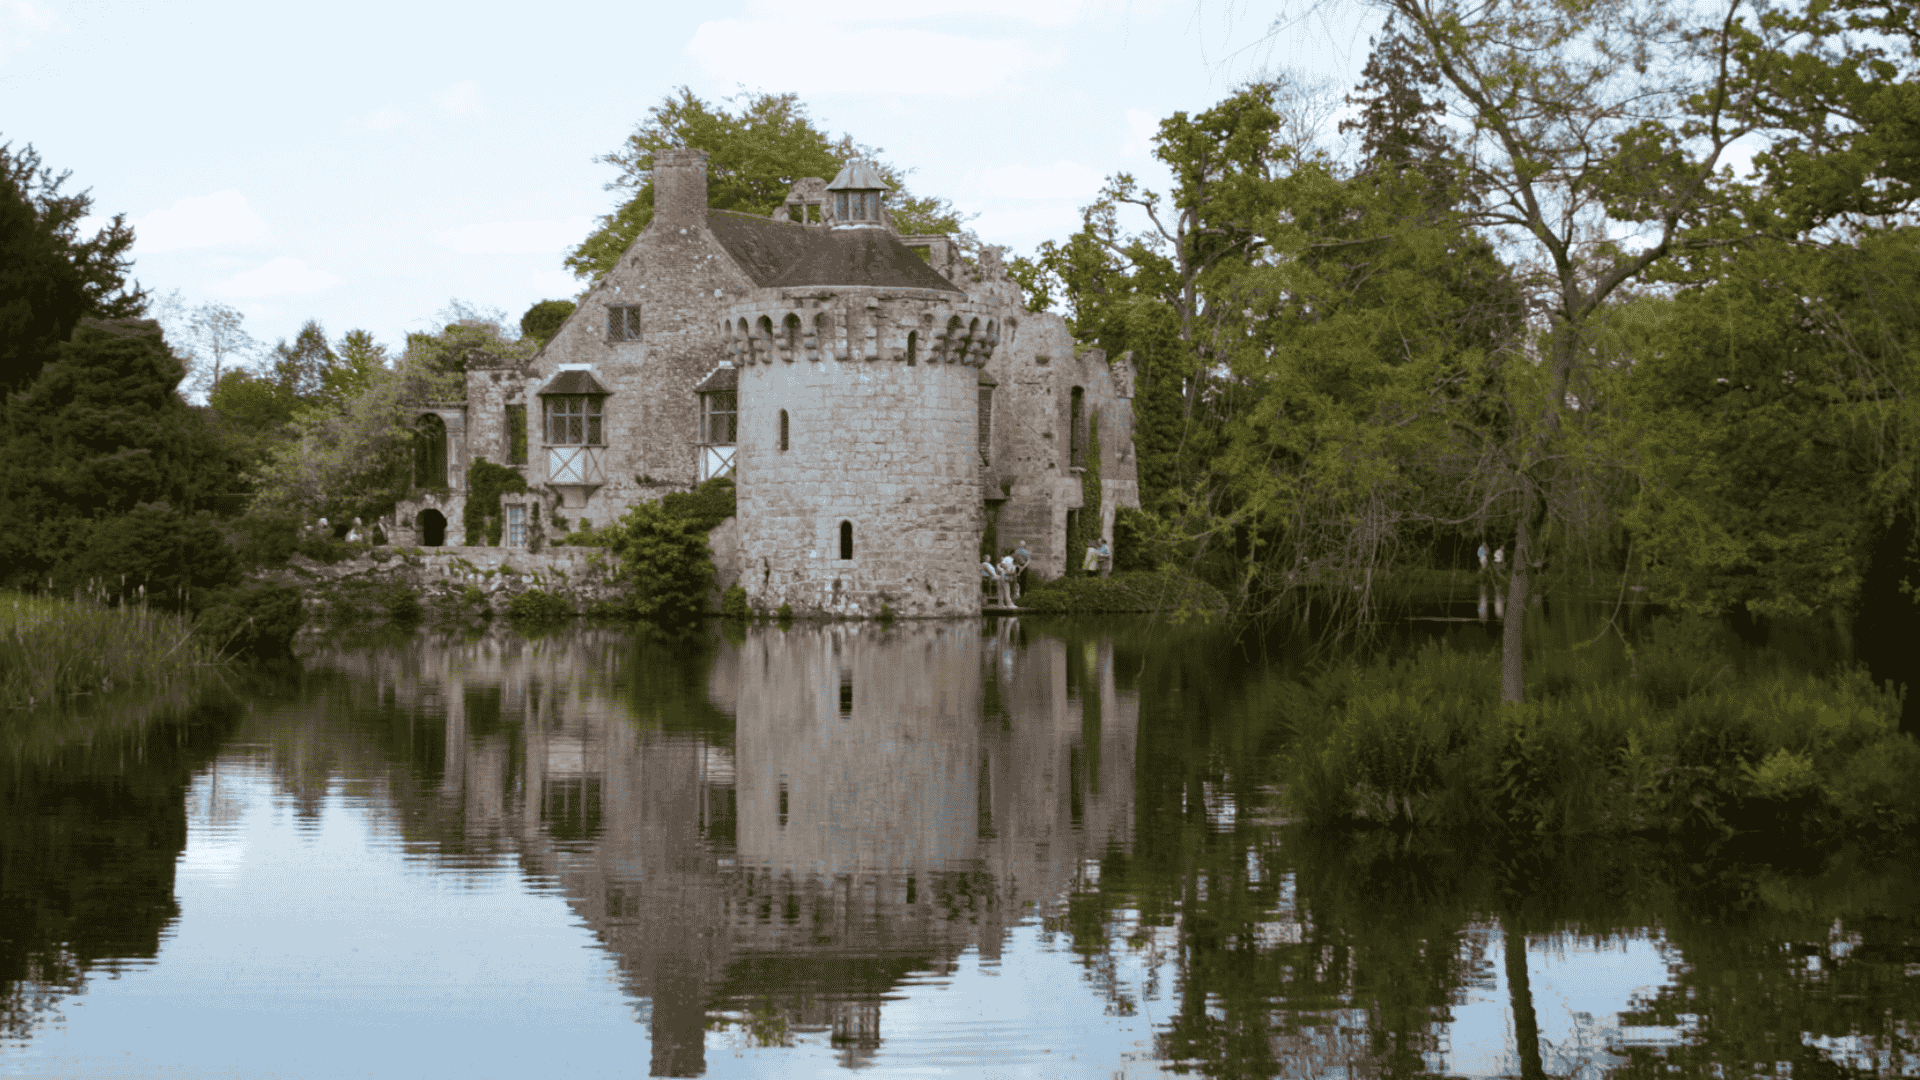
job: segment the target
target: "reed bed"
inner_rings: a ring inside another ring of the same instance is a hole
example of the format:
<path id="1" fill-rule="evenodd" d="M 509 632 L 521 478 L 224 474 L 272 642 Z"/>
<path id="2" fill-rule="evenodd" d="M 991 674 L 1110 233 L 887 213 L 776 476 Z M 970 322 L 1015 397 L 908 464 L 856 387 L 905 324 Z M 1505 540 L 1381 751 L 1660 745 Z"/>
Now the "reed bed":
<path id="1" fill-rule="evenodd" d="M 189 686 L 221 664 L 218 647 L 195 636 L 190 618 L 137 604 L 110 606 L 84 599 L 72 601 L 0 590 L 0 707 L 11 710 L 73 703 L 78 699 L 134 690 L 165 691 Z"/>

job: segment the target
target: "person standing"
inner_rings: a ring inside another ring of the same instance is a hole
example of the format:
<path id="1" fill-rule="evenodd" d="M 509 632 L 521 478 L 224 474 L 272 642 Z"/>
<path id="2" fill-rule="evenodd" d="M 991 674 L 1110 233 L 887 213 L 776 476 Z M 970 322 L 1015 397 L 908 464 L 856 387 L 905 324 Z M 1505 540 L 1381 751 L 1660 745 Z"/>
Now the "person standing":
<path id="1" fill-rule="evenodd" d="M 1032 558 L 1025 541 L 1021 540 L 1013 552 L 1014 561 L 1016 568 L 1016 587 L 1023 596 L 1028 584 L 1028 567 Z"/>
<path id="2" fill-rule="evenodd" d="M 1104 579 L 1109 577 L 1112 569 L 1112 549 L 1108 540 L 1102 537 L 1097 550 L 1099 576 Z"/>
<path id="3" fill-rule="evenodd" d="M 1019 596 L 1017 577 L 1018 572 L 1013 553 L 1009 549 L 1003 556 L 998 567 L 1002 582 L 1002 591 L 1011 594 L 1011 601 L 1017 603 Z"/>
<path id="4" fill-rule="evenodd" d="M 1486 544 L 1482 540 L 1477 552 L 1480 568 L 1482 572 L 1487 571 L 1489 560 L 1489 550 Z"/>

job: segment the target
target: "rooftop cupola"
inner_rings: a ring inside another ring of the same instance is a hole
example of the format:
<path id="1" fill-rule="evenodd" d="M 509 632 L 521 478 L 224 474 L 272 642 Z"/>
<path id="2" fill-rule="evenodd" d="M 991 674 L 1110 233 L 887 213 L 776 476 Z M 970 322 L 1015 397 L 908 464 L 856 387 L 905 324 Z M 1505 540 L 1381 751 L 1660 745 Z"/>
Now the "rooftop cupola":
<path id="1" fill-rule="evenodd" d="M 865 160 L 856 160 L 847 164 L 826 187 L 832 198 L 832 224 L 835 229 L 850 228 L 884 228 L 886 223 L 883 205 L 888 186 L 877 169 Z"/>

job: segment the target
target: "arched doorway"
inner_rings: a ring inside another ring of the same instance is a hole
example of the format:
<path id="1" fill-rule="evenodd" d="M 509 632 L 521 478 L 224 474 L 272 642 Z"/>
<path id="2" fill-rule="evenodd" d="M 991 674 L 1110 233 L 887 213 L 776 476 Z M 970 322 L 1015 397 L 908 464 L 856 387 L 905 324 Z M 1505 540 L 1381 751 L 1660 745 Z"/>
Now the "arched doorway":
<path id="1" fill-rule="evenodd" d="M 433 509 L 424 509 L 417 515 L 416 526 L 422 547 L 436 547 L 445 545 L 447 519 L 440 511 Z"/>
<path id="2" fill-rule="evenodd" d="M 414 480 L 416 488 L 443 490 L 448 487 L 448 451 L 446 426 L 444 420 L 436 414 L 423 414 L 416 423 L 414 465 Z"/>

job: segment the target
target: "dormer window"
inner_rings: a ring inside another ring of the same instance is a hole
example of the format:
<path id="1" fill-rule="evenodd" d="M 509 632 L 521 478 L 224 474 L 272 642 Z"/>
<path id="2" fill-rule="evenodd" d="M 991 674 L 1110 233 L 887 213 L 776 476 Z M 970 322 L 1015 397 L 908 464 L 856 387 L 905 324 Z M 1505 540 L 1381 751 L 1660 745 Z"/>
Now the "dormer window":
<path id="1" fill-rule="evenodd" d="M 844 167 L 827 188 L 833 199 L 833 224 L 837 227 L 876 227 L 885 225 L 884 199 L 889 187 L 875 167 L 866 161 L 856 160 Z"/>
<path id="2" fill-rule="evenodd" d="M 609 392 L 587 370 L 567 369 L 559 372 L 539 393 L 542 404 L 544 442 L 550 446 L 598 446 L 604 444 L 603 403 Z"/>

